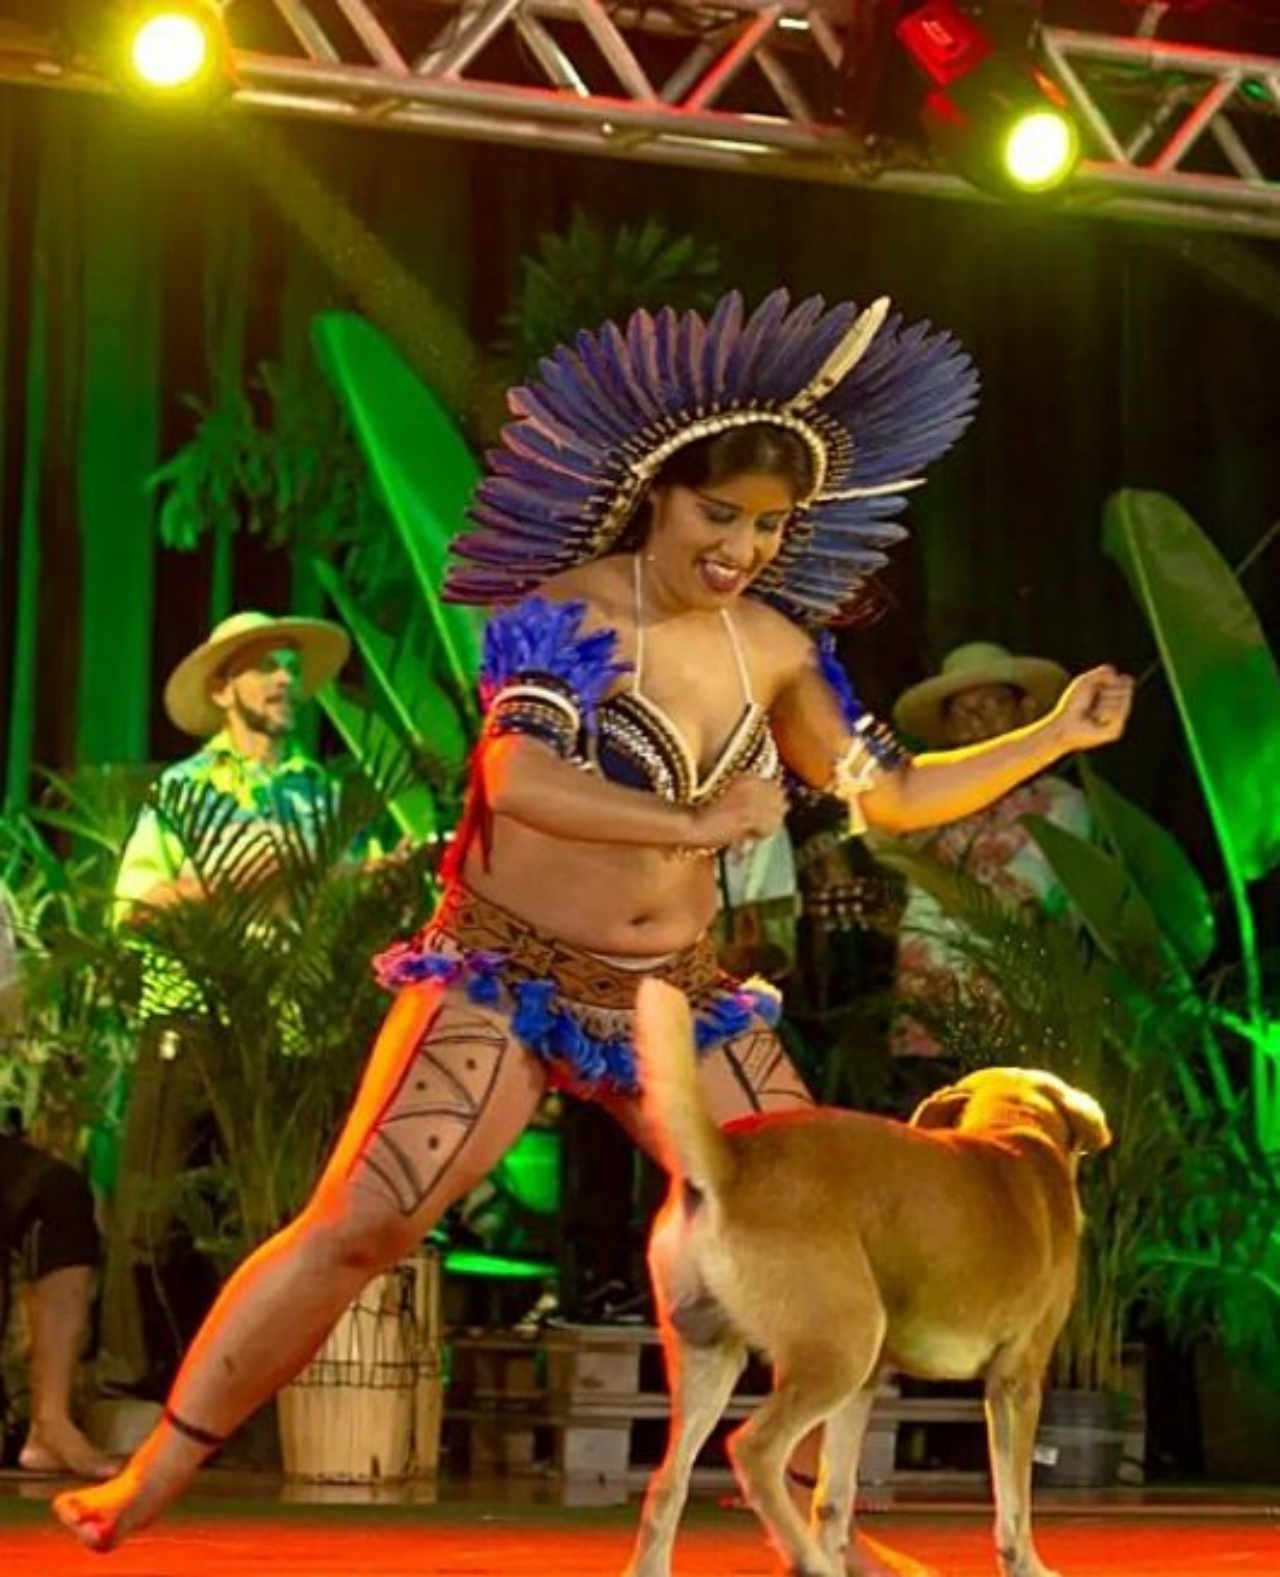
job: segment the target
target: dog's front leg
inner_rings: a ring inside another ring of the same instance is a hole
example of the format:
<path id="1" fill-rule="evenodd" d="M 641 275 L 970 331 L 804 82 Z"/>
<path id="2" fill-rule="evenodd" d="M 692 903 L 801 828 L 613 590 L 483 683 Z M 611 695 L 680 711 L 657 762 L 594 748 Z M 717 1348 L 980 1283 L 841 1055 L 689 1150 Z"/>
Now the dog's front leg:
<path id="1" fill-rule="evenodd" d="M 734 1338 L 703 1345 L 682 1338 L 669 1328 L 663 1330 L 672 1410 L 665 1458 L 651 1477 L 646 1494 L 636 1545 L 624 1577 L 669 1577 L 674 1541 L 687 1496 L 690 1476 L 697 1455 L 726 1406 L 745 1363 L 745 1350 Z"/>
<path id="2" fill-rule="evenodd" d="M 1040 1558 L 1034 1546 L 1031 1525 L 1031 1481 L 1033 1452 L 1040 1411 L 1041 1383 L 1038 1374 L 989 1375 L 986 1385 L 986 1408 L 993 1483 L 996 1506 L 995 1542 L 1001 1577 L 1059 1577 Z"/>

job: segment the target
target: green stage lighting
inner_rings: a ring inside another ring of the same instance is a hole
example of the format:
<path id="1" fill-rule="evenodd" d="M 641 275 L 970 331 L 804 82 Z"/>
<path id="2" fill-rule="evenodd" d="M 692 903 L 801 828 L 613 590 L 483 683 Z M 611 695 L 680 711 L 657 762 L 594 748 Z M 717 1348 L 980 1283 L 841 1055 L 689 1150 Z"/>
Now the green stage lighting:
<path id="1" fill-rule="evenodd" d="M 1073 172 L 1080 158 L 1080 135 L 1061 91 L 1023 56 L 998 48 L 972 17 L 948 0 L 930 0 L 902 17 L 895 29 L 898 39 L 932 85 L 921 110 L 922 122 L 942 157 L 971 184 L 1002 194 L 1049 192 L 1061 186 Z"/>
<path id="2" fill-rule="evenodd" d="M 198 97 L 228 87 L 227 69 L 229 49 L 220 8 L 213 0 L 153 0 L 149 3 L 130 5 L 125 13 L 123 47 L 125 75 L 134 90 L 156 98 Z"/>
<path id="3" fill-rule="evenodd" d="M 446 1273 L 481 1278 L 516 1280 L 551 1280 L 556 1274 L 556 1266 L 549 1262 L 526 1259 L 481 1251 L 461 1249 L 447 1251 L 443 1258 L 443 1267 Z"/>
<path id="4" fill-rule="evenodd" d="M 1011 182 L 1017 189 L 1035 192 L 1054 189 L 1069 177 L 1079 159 L 1079 139 L 1073 121 L 1055 108 L 1035 108 L 1017 118 L 1005 135 L 1001 160 Z"/>

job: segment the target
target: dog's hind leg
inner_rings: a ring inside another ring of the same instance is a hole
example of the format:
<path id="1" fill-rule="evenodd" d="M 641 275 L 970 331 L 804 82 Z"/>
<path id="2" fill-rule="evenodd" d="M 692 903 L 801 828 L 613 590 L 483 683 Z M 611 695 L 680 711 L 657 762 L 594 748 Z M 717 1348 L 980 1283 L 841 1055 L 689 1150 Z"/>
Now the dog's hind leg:
<path id="1" fill-rule="evenodd" d="M 729 1451 L 744 1496 L 762 1521 L 794 1577 L 844 1577 L 842 1564 L 823 1549 L 792 1502 L 786 1486 L 786 1465 L 797 1444 L 813 1427 L 826 1420 L 864 1379 L 860 1369 L 850 1364 L 847 1348 L 823 1348 L 790 1355 L 785 1365 L 780 1364 L 775 1389 L 756 1414 L 729 1439 Z"/>
<path id="2" fill-rule="evenodd" d="M 818 1477 L 810 1508 L 810 1526 L 826 1557 L 839 1569 L 845 1548 L 854 1535 L 853 1516 L 859 1460 L 874 1401 L 874 1386 L 859 1387 L 829 1418 L 825 1425 Z"/>
<path id="3" fill-rule="evenodd" d="M 1040 1410 L 1041 1384 L 1037 1374 L 1024 1372 L 989 1374 L 986 1383 L 986 1409 L 994 1495 L 996 1504 L 995 1540 L 1000 1577 L 1058 1577 L 1042 1562 L 1034 1546 L 1031 1525 L 1031 1483 L 1033 1451 Z"/>
<path id="4" fill-rule="evenodd" d="M 663 1337 L 672 1410 L 665 1458 L 650 1478 L 633 1555 L 624 1577 L 669 1577 L 675 1534 L 687 1497 L 690 1476 L 696 1457 L 724 1410 L 747 1360 L 744 1346 L 723 1327 L 717 1332 L 705 1328 L 704 1315 L 716 1308 L 710 1302 L 705 1309 L 677 1310 L 664 1322 Z M 683 1313 L 688 1315 L 689 1335 L 679 1331 Z"/>

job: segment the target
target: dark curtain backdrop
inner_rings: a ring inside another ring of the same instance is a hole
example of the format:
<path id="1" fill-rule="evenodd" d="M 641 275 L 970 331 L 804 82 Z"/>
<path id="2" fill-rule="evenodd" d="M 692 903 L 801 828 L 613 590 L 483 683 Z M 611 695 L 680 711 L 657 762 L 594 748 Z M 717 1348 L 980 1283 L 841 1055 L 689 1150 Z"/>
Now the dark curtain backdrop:
<path id="1" fill-rule="evenodd" d="M 906 314 L 950 327 L 974 352 L 986 387 L 980 420 L 912 507 L 913 536 L 888 577 L 889 615 L 845 639 L 866 691 L 881 704 L 960 640 L 985 636 L 1077 666 L 1108 658 L 1143 668 L 1152 648 L 1098 539 L 1102 501 L 1119 484 L 1166 489 L 1180 498 L 1235 562 L 1280 514 L 1274 383 L 1280 340 L 1279 248 L 1230 242 L 1233 267 L 1209 272 L 1174 252 L 1167 233 L 992 205 L 909 198 L 273 121 L 239 129 L 152 119 L 114 104 L 10 88 L 0 90 L 0 201 L 3 205 L 3 538 L 0 544 L 0 697 L 7 801 L 29 793 L 31 767 L 172 756 L 185 747 L 161 716 L 157 695 L 167 670 L 229 603 L 283 608 L 295 593 L 289 559 L 239 539 L 183 555 L 158 547 L 146 477 L 193 430 L 189 396 L 204 400 L 263 360 L 295 353 L 318 306 L 358 305 L 404 339 L 419 288 L 483 343 L 510 304 L 520 254 L 579 207 L 603 224 L 655 217 L 720 245 L 727 275 L 755 297 L 777 283 L 830 296 L 890 293 Z M 1118 775 L 1154 809 L 1194 823 L 1194 794 L 1158 678 L 1145 686 L 1135 736 L 1116 756 Z M 1260 561 L 1247 584 L 1274 628 L 1279 549 Z M 449 335 L 430 337 L 416 359 L 453 354 Z"/>

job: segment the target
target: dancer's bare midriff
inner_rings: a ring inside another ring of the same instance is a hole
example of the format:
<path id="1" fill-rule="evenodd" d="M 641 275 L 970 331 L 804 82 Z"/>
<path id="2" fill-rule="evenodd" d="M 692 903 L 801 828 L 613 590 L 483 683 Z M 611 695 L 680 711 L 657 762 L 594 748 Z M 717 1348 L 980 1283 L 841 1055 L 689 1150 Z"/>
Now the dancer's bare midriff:
<path id="1" fill-rule="evenodd" d="M 717 904 L 713 858 L 641 847 L 573 842 L 495 816 L 492 860 L 487 868 L 475 851 L 463 870 L 467 885 L 528 923 L 533 931 L 596 952 L 622 957 L 650 958 L 675 953 L 696 943 L 713 921 Z"/>

